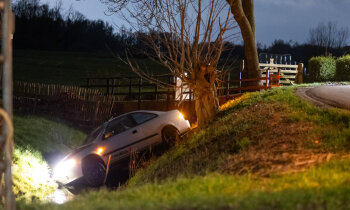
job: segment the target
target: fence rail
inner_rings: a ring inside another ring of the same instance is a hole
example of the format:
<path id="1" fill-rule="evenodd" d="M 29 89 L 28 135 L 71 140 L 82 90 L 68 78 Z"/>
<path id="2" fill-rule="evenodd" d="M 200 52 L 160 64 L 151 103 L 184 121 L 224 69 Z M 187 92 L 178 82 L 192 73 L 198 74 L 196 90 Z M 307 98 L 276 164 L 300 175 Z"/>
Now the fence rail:
<path id="1" fill-rule="evenodd" d="M 262 75 L 264 76 L 265 75 L 267 70 L 269 70 L 271 74 L 272 73 L 279 73 L 277 74 L 283 76 L 283 79 L 281 79 L 280 83 L 284 85 L 292 85 L 296 83 L 302 83 L 303 68 L 303 64 L 294 65 L 286 64 L 275 64 L 273 58 L 271 58 L 269 63 L 259 63 L 259 66 L 262 71 Z"/>
<path id="2" fill-rule="evenodd" d="M 265 70 L 265 75 L 264 77 L 256 78 L 250 78 L 242 79 L 242 72 L 240 72 L 238 80 L 231 80 L 229 76 L 226 82 L 226 86 L 225 89 L 222 89 L 218 91 L 221 92 L 217 95 L 221 96 L 226 95 L 227 98 L 229 98 L 231 94 L 240 94 L 244 91 L 255 91 L 264 89 L 268 89 L 272 87 L 277 87 L 282 86 L 281 82 L 281 78 L 285 78 L 281 74 L 280 69 L 277 69 L 277 74 L 275 74 L 269 70 L 267 70 L 269 69 Z M 248 86 L 243 86 L 244 83 L 254 82 L 258 82 L 256 81 L 263 81 L 265 85 L 261 86 L 254 86 L 246 85 Z M 232 84 L 234 84 L 233 86 L 232 88 Z"/>

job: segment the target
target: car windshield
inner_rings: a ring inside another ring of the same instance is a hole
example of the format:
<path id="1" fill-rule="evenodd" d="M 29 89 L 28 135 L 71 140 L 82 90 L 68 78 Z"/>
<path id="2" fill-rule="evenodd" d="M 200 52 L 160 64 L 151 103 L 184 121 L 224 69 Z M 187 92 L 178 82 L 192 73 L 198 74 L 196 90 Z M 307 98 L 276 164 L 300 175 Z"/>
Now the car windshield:
<path id="1" fill-rule="evenodd" d="M 102 124 L 101 126 L 92 131 L 85 140 L 83 145 L 89 144 L 90 143 L 94 141 L 103 130 L 104 126 Z"/>
<path id="2" fill-rule="evenodd" d="M 120 117 L 119 117 L 115 119 L 108 123 L 108 124 L 106 127 L 106 133 L 111 133 L 112 135 L 116 135 L 125 131 L 131 128 L 136 126 L 135 122 L 133 122 L 129 115 L 124 116 Z"/>

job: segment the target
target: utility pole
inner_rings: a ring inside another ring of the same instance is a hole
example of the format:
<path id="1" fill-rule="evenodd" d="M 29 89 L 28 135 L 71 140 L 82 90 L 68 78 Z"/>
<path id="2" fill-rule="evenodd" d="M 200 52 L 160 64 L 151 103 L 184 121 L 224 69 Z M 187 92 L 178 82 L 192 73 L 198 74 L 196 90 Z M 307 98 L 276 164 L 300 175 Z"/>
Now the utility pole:
<path id="1" fill-rule="evenodd" d="M 13 143 L 13 137 L 12 139 L 13 131 L 12 121 L 13 109 L 13 83 L 12 60 L 12 42 L 14 30 L 14 21 L 15 19 L 11 9 L 11 0 L 0 0 L 1 20 L 1 34 L 2 36 L 0 61 L 2 64 L 2 103 L 4 111 L 3 130 L 2 135 L 0 141 L 1 150 L 3 158 L 1 156 L 4 168 L 0 171 L 4 171 L 4 186 L 5 187 L 1 186 L 1 195 L 4 199 L 5 203 L 5 210 L 16 210 L 15 200 L 12 188 L 13 183 L 12 180 L 12 169 Z"/>

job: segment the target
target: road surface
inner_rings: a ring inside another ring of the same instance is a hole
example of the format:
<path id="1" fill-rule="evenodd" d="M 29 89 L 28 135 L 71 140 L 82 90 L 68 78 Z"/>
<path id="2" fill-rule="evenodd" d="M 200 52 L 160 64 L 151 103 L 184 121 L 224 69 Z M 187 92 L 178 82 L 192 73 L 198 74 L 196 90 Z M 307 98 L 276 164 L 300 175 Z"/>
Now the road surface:
<path id="1" fill-rule="evenodd" d="M 325 85 L 321 86 L 312 87 L 304 88 L 299 88 L 296 93 L 299 96 L 319 106 L 324 107 L 335 107 L 350 110 L 350 85 L 338 85 L 334 86 L 330 85 Z"/>

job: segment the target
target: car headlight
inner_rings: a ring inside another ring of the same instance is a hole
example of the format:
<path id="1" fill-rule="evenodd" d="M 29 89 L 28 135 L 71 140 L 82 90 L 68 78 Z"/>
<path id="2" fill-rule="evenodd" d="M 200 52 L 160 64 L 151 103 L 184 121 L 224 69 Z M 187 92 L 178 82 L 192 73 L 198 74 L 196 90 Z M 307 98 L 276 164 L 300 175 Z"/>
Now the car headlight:
<path id="1" fill-rule="evenodd" d="M 181 120 L 185 120 L 185 119 L 182 113 L 179 113 L 179 117 Z"/>
<path id="2" fill-rule="evenodd" d="M 54 177 L 56 178 L 60 178 L 64 177 L 67 173 L 68 172 L 77 165 L 77 163 L 75 159 L 67 159 L 69 160 L 65 160 L 58 163 L 54 169 Z"/>

